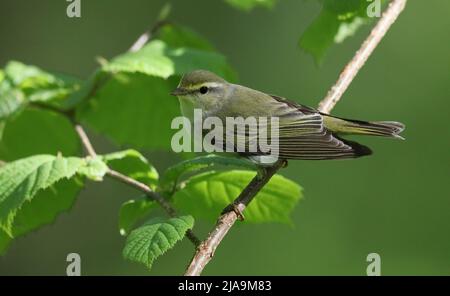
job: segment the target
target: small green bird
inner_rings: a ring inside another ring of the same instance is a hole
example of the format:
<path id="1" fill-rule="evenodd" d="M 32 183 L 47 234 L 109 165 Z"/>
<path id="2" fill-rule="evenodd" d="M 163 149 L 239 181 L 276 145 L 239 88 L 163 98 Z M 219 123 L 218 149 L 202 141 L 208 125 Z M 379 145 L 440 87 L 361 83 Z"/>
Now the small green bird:
<path id="1" fill-rule="evenodd" d="M 399 134 L 406 128 L 402 123 L 391 121 L 379 121 L 373 122 L 345 119 L 322 113 L 314 109 L 274 95 L 269 95 L 259 91 L 239 85 L 230 83 L 218 76 L 208 71 L 202 70 L 197 70 L 183 75 L 178 87 L 170 94 L 178 96 L 183 115 L 192 120 L 194 108 L 201 109 L 204 117 L 215 116 L 223 120 L 227 117 L 277 117 L 279 121 L 279 157 L 283 159 L 300 159 L 313 160 L 354 158 L 372 154 L 371 150 L 367 147 L 358 143 L 341 138 L 341 135 L 351 134 L 380 136 L 403 139 Z M 256 152 L 246 156 L 261 156 L 265 154 Z"/>

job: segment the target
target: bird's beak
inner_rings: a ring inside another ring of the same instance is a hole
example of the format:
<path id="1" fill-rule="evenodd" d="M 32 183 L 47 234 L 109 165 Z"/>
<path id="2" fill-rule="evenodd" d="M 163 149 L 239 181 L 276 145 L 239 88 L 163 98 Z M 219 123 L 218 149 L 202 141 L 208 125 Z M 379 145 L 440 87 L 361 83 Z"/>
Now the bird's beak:
<path id="1" fill-rule="evenodd" d="M 170 93 L 170 95 L 177 96 L 182 96 L 187 94 L 189 92 L 186 89 L 178 87 L 179 88 L 177 88 Z"/>

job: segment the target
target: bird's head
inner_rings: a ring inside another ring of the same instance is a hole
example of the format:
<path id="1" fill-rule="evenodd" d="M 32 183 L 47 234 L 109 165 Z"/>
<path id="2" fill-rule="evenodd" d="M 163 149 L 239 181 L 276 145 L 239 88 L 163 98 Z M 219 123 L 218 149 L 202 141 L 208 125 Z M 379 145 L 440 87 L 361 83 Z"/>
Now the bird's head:
<path id="1" fill-rule="evenodd" d="M 213 73 L 205 70 L 195 70 L 183 76 L 177 88 L 171 92 L 171 95 L 178 96 L 181 101 L 186 100 L 201 108 L 207 108 L 211 105 L 215 105 L 220 99 L 224 97 L 228 83 L 227 81 Z"/>

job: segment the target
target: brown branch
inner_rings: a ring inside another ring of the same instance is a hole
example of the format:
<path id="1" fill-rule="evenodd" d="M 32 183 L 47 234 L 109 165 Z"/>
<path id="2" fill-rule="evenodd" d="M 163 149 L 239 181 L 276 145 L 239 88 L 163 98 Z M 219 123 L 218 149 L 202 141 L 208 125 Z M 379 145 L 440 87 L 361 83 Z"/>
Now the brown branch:
<path id="1" fill-rule="evenodd" d="M 146 43 L 150 41 L 160 28 L 168 24 L 169 24 L 169 22 L 165 20 L 158 20 L 150 29 L 139 36 L 138 38 L 129 49 L 128 51 L 131 52 L 135 52 L 141 49 Z"/>
<path id="2" fill-rule="evenodd" d="M 88 155 L 92 157 L 96 157 L 97 155 L 93 147 L 93 146 L 88 137 L 82 126 L 79 124 L 75 124 L 74 127 L 80 139 L 82 144 Z"/>
<path id="3" fill-rule="evenodd" d="M 211 260 L 215 251 L 225 236 L 234 224 L 238 218 L 237 212 L 242 212 L 260 190 L 282 166 L 282 162 L 278 161 L 274 166 L 269 168 L 260 176 L 256 176 L 247 186 L 233 203 L 234 205 L 227 207 L 226 212 L 221 215 L 217 221 L 213 229 L 208 236 L 198 247 L 186 271 L 185 275 L 189 276 L 200 275 L 205 267 Z M 319 104 L 319 110 L 325 113 L 329 113 L 342 96 L 356 75 L 367 60 L 390 27 L 395 21 L 406 5 L 406 0 L 392 0 L 388 7 L 380 19 L 353 58 L 347 65 L 341 73 L 336 83 L 330 90 L 327 95 Z M 235 211 L 231 210 L 232 207 Z"/>

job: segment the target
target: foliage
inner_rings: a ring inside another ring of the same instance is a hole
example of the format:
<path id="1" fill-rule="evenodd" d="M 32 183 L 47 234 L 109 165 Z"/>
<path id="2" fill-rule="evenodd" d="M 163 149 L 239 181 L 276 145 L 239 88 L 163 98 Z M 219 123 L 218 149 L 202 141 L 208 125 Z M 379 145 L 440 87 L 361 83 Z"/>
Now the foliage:
<path id="1" fill-rule="evenodd" d="M 321 0 L 322 4 L 322 8 L 319 14 L 316 18 L 306 30 L 301 37 L 299 43 L 300 47 L 313 56 L 317 64 L 322 63 L 329 48 L 335 43 L 340 43 L 352 35 L 363 25 L 369 22 L 372 19 L 368 16 L 367 9 L 373 3 L 366 0 Z"/>
<path id="2" fill-rule="evenodd" d="M 145 196 L 138 199 L 133 199 L 129 200 L 122 204 L 119 213 L 119 218 L 118 222 L 119 230 L 120 234 L 124 236 L 128 234 L 137 223 L 149 215 L 150 211 L 156 207 L 156 203 Z"/>
<path id="3" fill-rule="evenodd" d="M 6 161 L 10 161 L 26 157 L 37 154 L 50 154 L 55 155 L 60 152 L 63 155 L 78 155 L 81 151 L 81 145 L 77 135 L 69 119 L 60 114 L 47 110 L 31 107 L 21 111 L 18 115 L 7 119 L 4 127 L 3 136 L 0 142 L 0 159 Z"/>
<path id="4" fill-rule="evenodd" d="M 119 144 L 128 144 L 138 148 L 161 149 L 169 150 L 170 146 L 170 140 L 173 133 L 171 129 L 161 129 L 160 126 L 169 126 L 172 119 L 180 114 L 177 99 L 169 95 L 170 91 L 174 89 L 182 74 L 197 69 L 205 69 L 210 70 L 232 81 L 234 80 L 234 72 L 226 62 L 225 57 L 213 50 L 206 40 L 186 29 L 178 29 L 170 25 L 159 34 L 157 39 L 153 40 L 137 52 L 126 53 L 117 57 L 102 67 L 101 71 L 113 75 L 93 97 L 78 109 L 78 117 L 94 129 L 107 135 Z M 92 79 L 102 79 L 103 75 L 95 75 Z M 135 122 L 131 126 L 129 122 Z"/>
<path id="5" fill-rule="evenodd" d="M 197 218 L 204 218 L 213 221 L 219 216 L 221 211 L 234 200 L 250 181 L 255 176 L 254 172 L 242 170 L 229 170 L 231 171 L 219 172 L 210 171 L 193 177 L 188 180 L 181 190 L 177 191 L 174 197 L 174 205 Z M 275 175 L 270 181 L 257 195 L 245 212 L 245 222 L 257 223 L 266 222 L 273 222 L 290 223 L 290 215 L 294 207 L 301 197 L 301 189 L 299 185 L 279 175 Z"/>
<path id="6" fill-rule="evenodd" d="M 312 55 L 316 63 L 320 65 L 323 61 L 329 49 L 333 44 L 342 42 L 349 37 L 355 34 L 358 29 L 365 24 L 369 23 L 371 19 L 367 12 L 369 6 L 375 2 L 368 0 L 318 0 L 322 7 L 319 14 L 301 36 L 299 42 L 299 46 L 308 53 Z M 227 3 L 236 8 L 245 11 L 249 11 L 259 6 L 269 8 L 273 8 L 277 1 L 275 0 L 225 0 Z M 379 4 L 384 4 L 386 0 L 379 0 Z"/>
<path id="7" fill-rule="evenodd" d="M 126 246 L 123 251 L 123 256 L 127 259 L 145 264 L 149 269 L 152 265 L 154 260 L 171 248 L 179 241 L 183 238 L 186 231 L 193 228 L 194 224 L 194 219 L 190 216 L 175 217 L 177 218 L 163 219 L 158 218 L 150 220 L 142 226 L 136 229 L 128 236 Z"/>
<path id="8" fill-rule="evenodd" d="M 148 161 L 144 156 L 137 151 L 129 149 L 130 150 L 121 151 L 108 154 L 102 156 L 103 161 L 111 168 L 120 172 L 155 189 L 158 182 L 159 176 L 157 171 Z"/>
<path id="9" fill-rule="evenodd" d="M 108 61 L 102 61 L 101 66 L 85 81 L 65 75 L 47 72 L 35 66 L 11 61 L 0 72 L 0 210 L 0 253 L 4 252 L 13 239 L 54 221 L 60 212 L 69 210 L 87 180 L 101 181 L 111 168 L 147 186 L 172 203 L 177 210 L 188 215 L 165 219 L 151 216 L 158 203 L 147 196 L 127 200 L 119 211 L 119 233 L 128 236 L 123 253 L 124 257 L 151 267 L 155 259 L 173 247 L 194 225 L 194 218 L 214 220 L 223 208 L 234 200 L 259 170 L 254 164 L 244 159 L 212 155 L 185 160 L 165 170 L 161 175 L 143 155 L 135 150 L 124 150 L 94 157 L 81 157 L 81 144 L 73 125 L 80 122 L 117 143 L 138 148 L 168 150 L 172 133 L 169 122 L 180 113 L 177 100 L 168 95 L 183 74 L 195 69 L 208 69 L 232 82 L 237 77 L 224 56 L 207 40 L 191 30 L 174 24 L 164 24 L 154 34 L 153 39 L 137 51 L 124 53 Z M 323 0 L 322 12 L 302 37 L 300 45 L 321 62 L 328 47 L 334 42 L 340 42 L 355 31 L 365 10 L 366 1 L 353 0 L 349 1 Z M 259 193 L 245 212 L 246 221 L 255 223 L 270 222 L 290 223 L 290 214 L 303 194 L 299 185 L 277 174 Z M 226 0 L 231 6 L 248 11 L 257 6 L 272 7 L 276 0 Z M 142 220 L 147 222 L 135 228 Z"/>
<path id="10" fill-rule="evenodd" d="M 39 226 L 51 222 L 57 213 L 69 209 L 73 201 L 74 195 L 79 189 L 80 182 L 75 175 L 77 174 L 98 180 L 103 172 L 102 167 L 92 160 L 75 157 L 67 157 L 48 155 L 36 155 L 6 164 L 0 170 L 0 181 L 2 185 L 0 189 L 0 227 L 9 237 L 13 238 Z M 71 182 L 61 182 L 66 180 L 71 180 Z"/>
<path id="11" fill-rule="evenodd" d="M 79 88 L 79 81 L 75 78 L 59 74 L 46 72 L 37 67 L 23 64 L 16 61 L 11 61 L 6 65 L 0 80 L 0 120 L 4 120 L 18 111 L 22 109 L 28 104 L 35 102 L 40 103 L 46 103 L 51 102 L 56 105 L 61 103 L 61 100 Z"/>
<path id="12" fill-rule="evenodd" d="M 275 5 L 276 1 L 277 0 L 224 0 L 232 6 L 245 11 L 249 11 L 254 8 L 258 6 L 262 6 L 267 8 L 271 8 Z"/>

